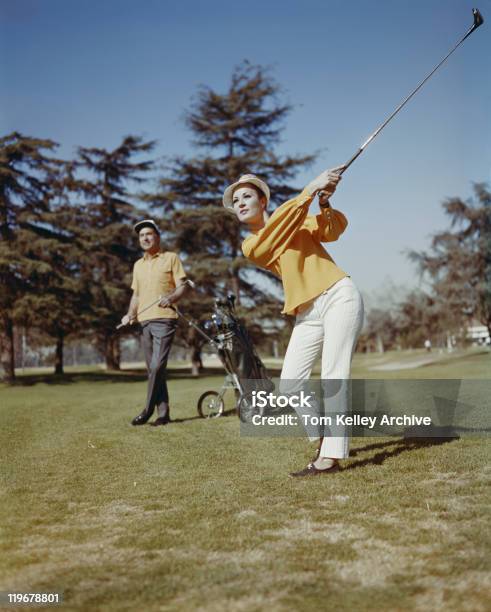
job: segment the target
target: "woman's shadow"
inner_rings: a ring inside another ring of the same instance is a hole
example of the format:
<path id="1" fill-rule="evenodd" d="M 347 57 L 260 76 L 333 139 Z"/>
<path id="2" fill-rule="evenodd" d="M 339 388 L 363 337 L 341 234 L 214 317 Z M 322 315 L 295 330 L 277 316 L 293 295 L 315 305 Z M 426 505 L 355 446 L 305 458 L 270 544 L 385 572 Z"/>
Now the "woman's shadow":
<path id="1" fill-rule="evenodd" d="M 353 461 L 342 470 L 344 471 L 359 468 L 369 465 L 379 465 L 383 464 L 385 460 L 402 454 L 403 453 L 433 446 L 439 446 L 443 444 L 450 443 L 461 438 L 454 432 L 445 432 L 445 436 L 433 437 L 421 437 L 411 436 L 410 429 L 402 438 L 398 438 L 392 441 L 368 444 L 364 446 L 353 449 L 350 453 L 350 457 L 355 457 L 360 454 L 369 451 L 381 449 L 381 451 L 366 459 L 358 460 Z M 453 435 L 446 435 L 447 433 Z"/>

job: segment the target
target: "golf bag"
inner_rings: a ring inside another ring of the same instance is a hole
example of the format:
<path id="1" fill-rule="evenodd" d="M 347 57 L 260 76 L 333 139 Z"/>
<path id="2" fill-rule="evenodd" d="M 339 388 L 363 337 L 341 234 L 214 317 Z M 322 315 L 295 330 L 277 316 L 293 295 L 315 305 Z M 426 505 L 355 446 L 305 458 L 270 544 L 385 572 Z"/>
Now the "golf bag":
<path id="1" fill-rule="evenodd" d="M 224 300 L 216 299 L 213 314 L 210 320 L 204 324 L 204 328 L 211 344 L 215 349 L 227 373 L 224 385 L 220 393 L 212 391 L 205 392 L 198 401 L 198 411 L 201 416 L 220 416 L 223 412 L 223 396 L 226 389 L 231 388 L 235 389 L 236 395 L 236 407 L 241 417 L 248 411 L 249 405 L 248 397 L 253 390 L 264 390 L 268 392 L 274 390 L 274 385 L 264 365 L 256 351 L 251 338 L 247 330 L 237 317 L 235 311 L 235 296 L 230 295 Z"/>

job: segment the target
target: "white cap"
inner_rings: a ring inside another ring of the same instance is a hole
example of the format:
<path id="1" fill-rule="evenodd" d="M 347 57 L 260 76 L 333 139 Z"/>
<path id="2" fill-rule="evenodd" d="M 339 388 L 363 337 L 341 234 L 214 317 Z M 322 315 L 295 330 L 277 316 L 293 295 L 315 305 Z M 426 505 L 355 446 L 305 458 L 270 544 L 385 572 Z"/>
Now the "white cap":
<path id="1" fill-rule="evenodd" d="M 161 234 L 159 228 L 155 222 L 151 219 L 146 219 L 141 221 L 140 221 L 134 225 L 134 230 L 137 234 L 145 227 L 150 227 L 155 230 L 157 234 Z"/>
<path id="2" fill-rule="evenodd" d="M 263 193 L 266 198 L 266 204 L 270 203 L 269 202 L 270 196 L 270 191 L 268 185 L 263 181 L 253 174 L 246 174 L 241 176 L 238 181 L 232 184 L 226 188 L 223 197 L 222 201 L 224 207 L 233 209 L 233 194 L 238 186 L 244 183 L 249 183 L 254 185 Z"/>

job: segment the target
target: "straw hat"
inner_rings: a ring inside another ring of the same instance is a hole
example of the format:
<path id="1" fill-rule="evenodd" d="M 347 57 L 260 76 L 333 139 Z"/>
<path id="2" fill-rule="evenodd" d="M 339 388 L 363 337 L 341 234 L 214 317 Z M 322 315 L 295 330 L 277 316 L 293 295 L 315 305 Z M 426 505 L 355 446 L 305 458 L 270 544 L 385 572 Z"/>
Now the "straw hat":
<path id="1" fill-rule="evenodd" d="M 263 193 L 266 198 L 266 204 L 269 204 L 270 192 L 268 185 L 254 174 L 245 174 L 240 177 L 239 180 L 227 187 L 225 190 L 222 201 L 225 208 L 233 209 L 233 194 L 237 187 L 244 183 L 248 183 L 254 185 Z"/>

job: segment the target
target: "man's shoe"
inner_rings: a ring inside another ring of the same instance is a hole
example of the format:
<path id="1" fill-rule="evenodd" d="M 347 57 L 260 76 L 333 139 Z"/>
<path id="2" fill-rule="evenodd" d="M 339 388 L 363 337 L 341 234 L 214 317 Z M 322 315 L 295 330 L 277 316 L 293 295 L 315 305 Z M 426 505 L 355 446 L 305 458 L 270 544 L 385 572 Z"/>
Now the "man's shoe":
<path id="1" fill-rule="evenodd" d="M 151 422 L 150 425 L 155 427 L 156 426 L 163 426 L 168 424 L 169 422 L 170 424 L 170 418 L 168 417 L 158 417 L 155 421 Z"/>
<path id="2" fill-rule="evenodd" d="M 131 421 L 131 425 L 135 426 L 142 425 L 146 424 L 150 417 L 150 416 L 147 415 L 143 413 L 142 413 L 138 415 Z"/>
<path id="3" fill-rule="evenodd" d="M 340 470 L 339 464 L 336 462 L 332 467 L 324 469 L 317 469 L 312 461 L 307 467 L 302 470 L 295 472 L 289 474 L 290 477 L 302 477 L 315 476 L 327 473 L 331 473 L 336 472 Z"/>

